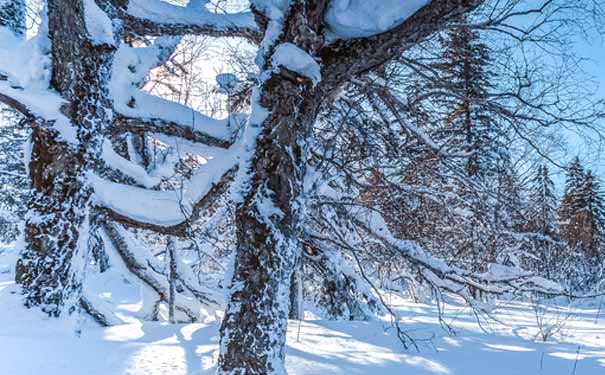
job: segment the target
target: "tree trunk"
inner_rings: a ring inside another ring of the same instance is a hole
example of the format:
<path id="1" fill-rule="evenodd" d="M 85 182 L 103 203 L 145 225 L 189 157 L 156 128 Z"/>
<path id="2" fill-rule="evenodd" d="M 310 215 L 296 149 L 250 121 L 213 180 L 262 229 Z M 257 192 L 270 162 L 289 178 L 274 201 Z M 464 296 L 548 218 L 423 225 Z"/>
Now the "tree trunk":
<path id="1" fill-rule="evenodd" d="M 237 244 L 234 271 L 230 287 L 230 295 L 221 328 L 221 352 L 219 358 L 218 373 L 222 375 L 257 375 L 284 374 L 284 350 L 290 303 L 291 278 L 302 249 L 300 238 L 304 206 L 299 199 L 303 191 L 303 180 L 308 149 L 307 143 L 323 97 L 311 79 L 282 67 L 277 69 L 271 66 L 274 48 L 269 48 L 261 68 L 266 78 L 257 90 L 259 108 L 253 108 L 253 117 L 264 110 L 268 113 L 261 124 L 262 130 L 257 140 L 255 151 L 250 167 L 250 187 L 236 210 L 236 226 Z M 327 1 L 302 2 L 293 1 L 281 26 L 283 31 L 275 44 L 292 43 L 313 57 L 323 45 L 321 30 Z M 261 29 L 267 26 L 267 16 L 257 13 L 257 20 Z"/>
<path id="2" fill-rule="evenodd" d="M 258 142 L 251 168 L 252 174 L 251 188 L 236 211 L 237 239 L 237 250 L 230 298 L 221 329 L 222 352 L 219 359 L 219 374 L 278 374 L 283 372 L 284 347 L 290 303 L 290 290 L 291 276 L 300 255 L 301 245 L 299 241 L 300 208 L 295 203 L 302 192 L 303 163 L 307 135 L 318 111 L 318 102 L 307 79 L 303 83 L 292 81 L 279 74 L 274 74 L 263 86 L 260 105 L 270 110 L 270 114 L 263 124 L 264 128 Z"/>
<path id="3" fill-rule="evenodd" d="M 115 46 L 107 44 L 96 44 L 90 38 L 85 23 L 83 2 L 71 0 L 48 0 L 48 19 L 52 49 L 52 74 L 51 85 L 68 102 L 62 110 L 77 133 L 77 140 L 68 144 L 50 124 L 35 124 L 31 140 L 31 156 L 29 167 L 33 193 L 29 206 L 30 214 L 26 222 L 25 233 L 25 246 L 17 265 L 16 280 L 22 286 L 26 307 L 37 306 L 50 315 L 59 316 L 65 307 L 71 312 L 78 306 L 82 272 L 85 265 L 89 227 L 88 217 L 91 189 L 85 184 L 85 173 L 89 170 L 94 170 L 98 162 L 102 144 L 100 134 L 110 121 L 111 105 L 108 87 Z"/>
<path id="4" fill-rule="evenodd" d="M 303 281 L 302 258 L 303 257 L 299 257 L 298 261 L 291 275 L 290 296 L 290 304 L 289 319 L 296 320 L 303 320 L 303 305 L 302 307 L 304 297 L 303 292 L 304 288 Z"/>

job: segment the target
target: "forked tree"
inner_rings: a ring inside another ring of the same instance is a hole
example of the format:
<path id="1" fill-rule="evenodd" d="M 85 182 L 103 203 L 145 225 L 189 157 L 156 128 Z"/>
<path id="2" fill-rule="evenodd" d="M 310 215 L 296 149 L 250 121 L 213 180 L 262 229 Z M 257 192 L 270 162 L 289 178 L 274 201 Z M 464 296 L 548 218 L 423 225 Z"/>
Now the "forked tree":
<path id="1" fill-rule="evenodd" d="M 82 285 L 93 233 L 99 232 L 130 272 L 134 273 L 158 301 L 172 301 L 173 290 L 155 269 L 152 258 L 134 250 L 125 226 L 181 237 L 217 196 L 230 188 L 237 206 L 235 218 L 237 245 L 233 273 L 222 324 L 219 374 L 279 374 L 284 372 L 284 349 L 293 275 L 303 251 L 307 207 L 304 182 L 309 166 L 311 133 L 320 113 L 330 107 L 345 84 L 373 72 L 483 3 L 479 0 L 386 1 L 368 5 L 360 1 L 320 0 L 252 0 L 248 10 L 238 13 L 219 13 L 208 10 L 208 0 L 192 0 L 184 7 L 157 0 L 48 0 L 37 37 L 23 41 L 23 0 L 0 0 L 0 58 L 0 80 L 0 100 L 20 112 L 32 129 L 28 170 L 33 191 L 25 231 L 25 247 L 17 267 L 17 281 L 22 287 L 26 306 L 37 306 L 54 317 L 82 306 L 107 324 L 110 319 L 95 308 Z M 141 89 L 150 70 L 165 62 L 184 34 L 245 38 L 258 47 L 257 74 L 244 127 L 238 126 L 239 115 L 217 121 L 189 108 L 145 93 Z M 327 208 L 324 218 L 337 235 L 333 242 L 344 248 L 364 245 L 328 217 L 338 216 L 410 262 L 432 285 L 472 299 L 464 289 L 467 285 L 497 294 L 510 290 L 537 289 L 546 293 L 561 293 L 557 287 L 524 273 L 473 274 L 437 261 L 412 244 L 393 238 L 379 215 L 336 207 Z M 204 146 L 213 159 L 197 170 L 179 190 L 157 189 L 161 181 L 140 164 L 144 134 L 159 134 L 169 142 L 177 137 Z M 177 309 L 194 320 L 200 306 L 222 306 L 211 293 L 183 278 L 182 284 L 189 297 L 174 302 Z M 132 41 L 153 37 L 145 46 Z M 316 237 L 312 240 L 326 244 L 326 239 Z M 26 60 L 34 65 L 23 69 Z"/>

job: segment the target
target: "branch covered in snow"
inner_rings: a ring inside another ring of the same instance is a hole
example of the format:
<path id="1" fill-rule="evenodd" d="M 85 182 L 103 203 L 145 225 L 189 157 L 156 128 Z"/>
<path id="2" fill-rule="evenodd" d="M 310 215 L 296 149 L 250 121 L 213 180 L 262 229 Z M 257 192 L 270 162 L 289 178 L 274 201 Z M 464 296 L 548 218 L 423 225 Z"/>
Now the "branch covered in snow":
<path id="1" fill-rule="evenodd" d="M 333 24 L 342 24 L 340 29 L 345 30 L 349 19 L 370 24 L 369 31 L 365 31 L 358 27 L 354 30 L 361 30 L 365 33 L 361 35 L 342 32 L 344 36 L 353 39 L 340 39 L 324 48 L 319 55 L 322 60 L 324 83 L 327 87 L 335 87 L 340 83 L 349 81 L 354 76 L 365 73 L 396 57 L 425 39 L 446 27 L 448 23 L 456 19 L 461 15 L 475 8 L 483 2 L 482 0 L 451 0 L 414 1 L 408 6 L 409 2 L 398 0 L 389 0 L 390 5 L 394 7 L 406 7 L 406 18 L 401 19 L 393 18 L 392 9 L 379 16 L 387 19 L 372 20 L 364 12 L 365 8 L 361 1 L 342 1 L 344 14 L 334 11 L 328 21 L 332 20 Z M 352 12 L 348 17 L 346 12 Z"/>
<path id="2" fill-rule="evenodd" d="M 191 34 L 218 37 L 243 37 L 257 44 L 262 38 L 256 26 L 252 13 L 248 12 L 220 14 L 211 12 L 197 1 L 190 1 L 188 6 L 184 7 L 157 0 L 131 0 L 127 9 L 120 12 L 120 17 L 124 22 L 126 28 L 129 32 L 139 35 L 153 36 L 172 35 L 184 35 Z"/>
<path id="3" fill-rule="evenodd" d="M 390 250 L 393 256 L 399 257 L 411 265 L 428 284 L 439 290 L 443 290 L 462 296 L 471 306 L 480 306 L 479 302 L 475 301 L 468 289 L 475 289 L 491 295 L 537 293 L 554 296 L 565 296 L 570 294 L 558 284 L 515 267 L 511 267 L 497 264 L 491 264 L 486 272 L 479 273 L 452 266 L 426 252 L 414 242 L 395 238 L 380 214 L 375 211 L 355 205 L 347 204 L 339 204 L 334 202 L 328 210 L 324 211 L 325 223 L 334 236 L 323 236 L 322 239 L 349 251 L 355 251 L 365 247 L 370 243 L 377 243 Z"/>
<path id="4" fill-rule="evenodd" d="M 159 118 L 146 119 L 134 117 L 129 117 L 119 114 L 115 116 L 113 124 L 109 129 L 110 133 L 115 134 L 127 132 L 136 133 L 144 132 L 162 134 L 183 139 L 194 142 L 216 147 L 227 148 L 231 145 L 230 141 L 221 138 L 215 137 L 189 126 Z"/>
<path id="5" fill-rule="evenodd" d="M 157 259 L 150 254 L 144 255 L 148 252 L 146 248 L 135 245 L 132 235 L 117 224 L 104 223 L 102 225 L 103 235 L 105 244 L 115 251 L 127 269 L 135 275 L 148 286 L 157 293 L 161 301 L 168 302 L 170 298 L 168 281 L 166 275 L 160 274 L 155 270 L 162 268 L 157 264 Z M 194 286 L 189 278 L 188 280 L 181 279 L 183 286 L 192 296 L 178 294 L 175 299 L 176 309 L 187 315 L 193 322 L 199 318 L 201 309 L 207 309 L 210 311 L 215 311 L 220 309 L 220 304 L 219 300 L 212 291 L 201 286 Z"/>
<path id="6" fill-rule="evenodd" d="M 187 207 L 183 207 L 184 203 L 178 191 L 153 191 L 110 182 L 99 179 L 93 185 L 97 192 L 97 198 L 98 210 L 108 218 L 125 226 L 149 230 L 163 234 L 185 237 L 191 223 L 196 221 L 212 204 L 216 199 L 227 191 L 235 176 L 237 167 L 232 167 L 214 180 L 206 181 L 203 186 L 196 186 L 204 190 L 199 199 L 193 202 Z"/>

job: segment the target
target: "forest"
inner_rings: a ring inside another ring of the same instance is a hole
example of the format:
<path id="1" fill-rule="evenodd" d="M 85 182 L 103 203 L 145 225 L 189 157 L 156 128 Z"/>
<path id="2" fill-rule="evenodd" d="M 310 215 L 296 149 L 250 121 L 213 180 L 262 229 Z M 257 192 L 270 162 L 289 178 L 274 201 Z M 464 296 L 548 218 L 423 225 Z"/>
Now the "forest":
<path id="1" fill-rule="evenodd" d="M 96 375 L 203 374 L 236 375 L 334 374 L 595 375 L 605 372 L 605 194 L 602 156 L 605 133 L 605 1 L 595 0 L 0 0 L 0 374 Z"/>

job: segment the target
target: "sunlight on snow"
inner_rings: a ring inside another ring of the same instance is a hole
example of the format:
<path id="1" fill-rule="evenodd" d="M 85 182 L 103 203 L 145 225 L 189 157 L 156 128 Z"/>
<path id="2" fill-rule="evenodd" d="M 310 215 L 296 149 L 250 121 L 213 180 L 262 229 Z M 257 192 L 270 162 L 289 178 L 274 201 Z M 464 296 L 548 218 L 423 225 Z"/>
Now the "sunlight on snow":
<path id="1" fill-rule="evenodd" d="M 486 347 L 493 349 L 506 351 L 525 352 L 531 352 L 536 350 L 534 349 L 524 347 L 511 345 L 491 344 L 485 344 Z"/>
<path id="2" fill-rule="evenodd" d="M 451 374 L 450 370 L 438 363 L 422 357 L 418 356 L 411 356 L 404 358 L 405 362 L 410 365 L 418 368 L 422 368 L 423 370 L 430 371 L 430 373 L 439 374 Z"/>
<path id="3" fill-rule="evenodd" d="M 105 330 L 104 339 L 110 341 L 127 341 L 134 340 L 144 337 L 144 332 L 142 328 L 142 324 L 140 323 L 120 325 L 109 327 Z"/>
<path id="4" fill-rule="evenodd" d="M 184 375 L 188 373 L 187 362 L 185 356 L 185 351 L 182 347 L 174 345 L 154 345 L 144 347 L 133 355 L 126 369 L 126 374 L 131 375 L 163 375 L 167 374 L 174 375 Z"/>

